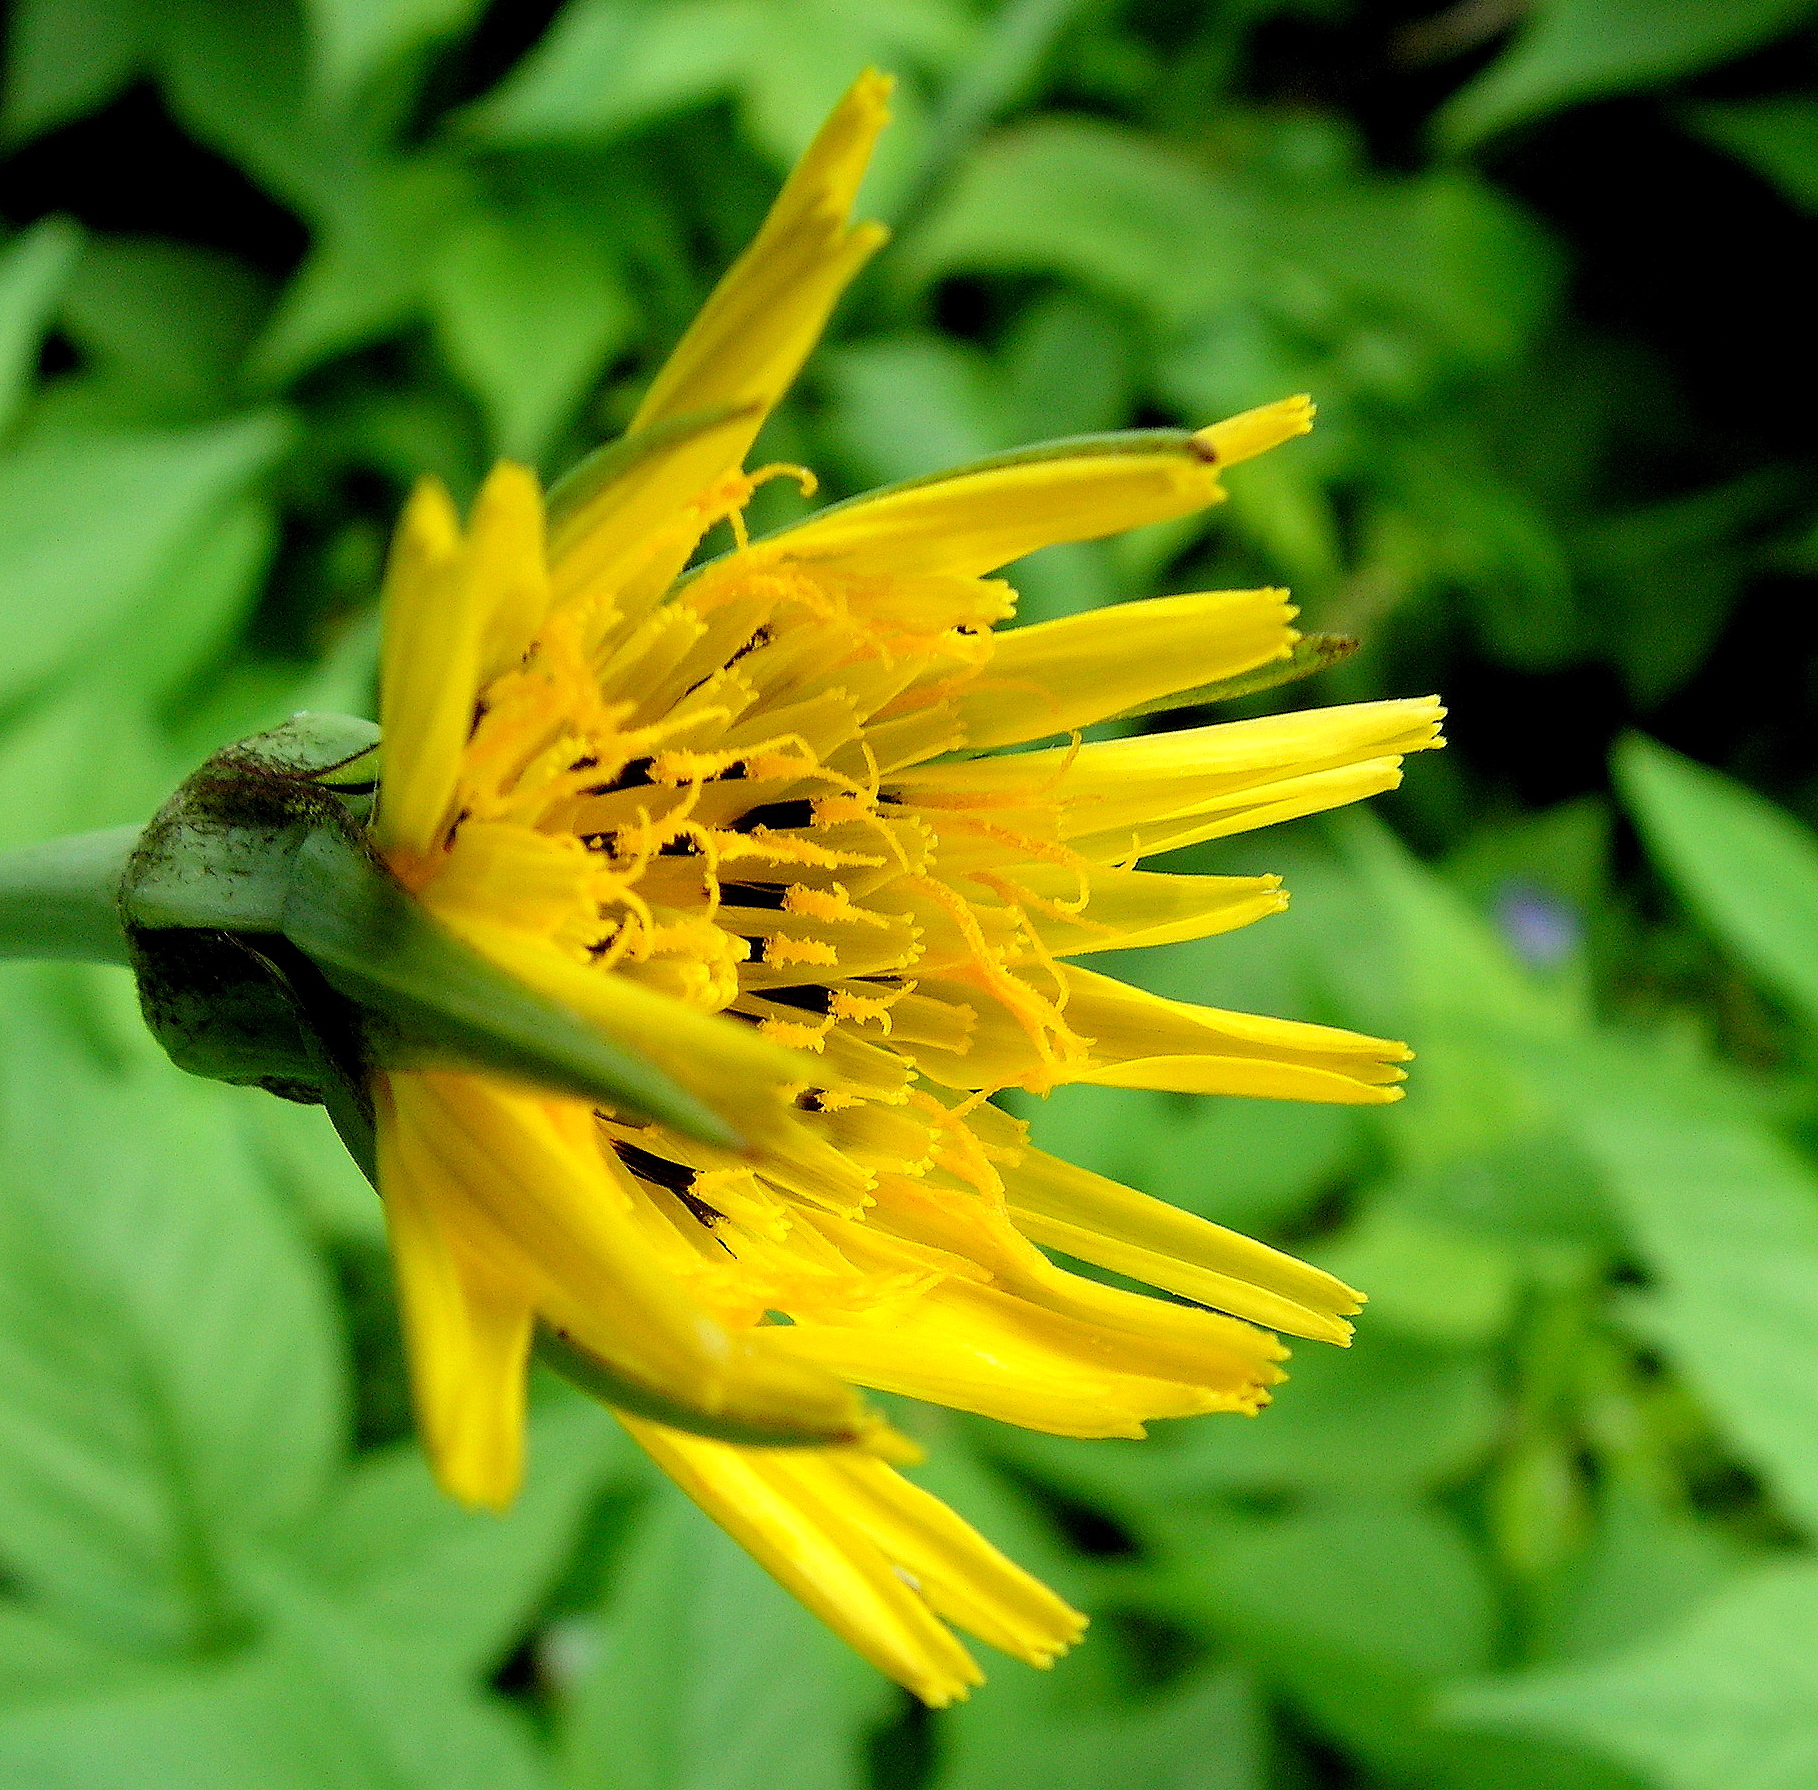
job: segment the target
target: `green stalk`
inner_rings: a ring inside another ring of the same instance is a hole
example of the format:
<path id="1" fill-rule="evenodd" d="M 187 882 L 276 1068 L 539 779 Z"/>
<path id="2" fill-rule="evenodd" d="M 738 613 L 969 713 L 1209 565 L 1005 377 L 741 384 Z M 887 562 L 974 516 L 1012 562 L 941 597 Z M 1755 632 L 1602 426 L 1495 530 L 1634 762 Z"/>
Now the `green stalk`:
<path id="1" fill-rule="evenodd" d="M 0 958 L 54 958 L 127 965 L 130 961 L 117 903 L 122 879 L 142 829 L 128 825 L 0 851 Z"/>

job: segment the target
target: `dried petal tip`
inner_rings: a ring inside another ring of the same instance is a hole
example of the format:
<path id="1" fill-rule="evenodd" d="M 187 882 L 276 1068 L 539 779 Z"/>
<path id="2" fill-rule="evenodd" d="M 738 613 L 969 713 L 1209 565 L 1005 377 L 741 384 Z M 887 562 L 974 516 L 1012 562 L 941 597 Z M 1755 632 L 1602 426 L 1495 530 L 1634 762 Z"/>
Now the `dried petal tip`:
<path id="1" fill-rule="evenodd" d="M 1259 455 L 1289 439 L 1310 432 L 1316 408 L 1308 395 L 1301 394 L 1247 411 L 1198 431 L 1194 438 L 1215 463 L 1228 466 Z"/>

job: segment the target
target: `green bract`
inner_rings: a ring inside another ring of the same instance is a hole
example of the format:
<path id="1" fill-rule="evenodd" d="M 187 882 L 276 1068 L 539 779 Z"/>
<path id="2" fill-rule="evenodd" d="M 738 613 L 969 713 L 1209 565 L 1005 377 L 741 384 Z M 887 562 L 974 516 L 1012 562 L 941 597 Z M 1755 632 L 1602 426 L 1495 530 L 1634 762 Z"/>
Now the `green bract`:
<path id="1" fill-rule="evenodd" d="M 1114 719 L 1127 719 L 1203 706 L 1283 686 L 1322 672 L 1352 656 L 1361 644 L 1354 636 L 1311 632 L 1302 636 L 1294 645 L 1289 656 L 1260 666 L 1248 672 L 1159 698 L 1123 712 Z"/>
<path id="2" fill-rule="evenodd" d="M 180 787 L 146 828 L 92 834 L 11 855 L 0 883 L 0 947 L 10 953 L 131 963 L 147 1023 L 173 1061 L 194 1074 L 327 1106 L 350 1149 L 370 1175 L 373 1165 L 368 1079 L 373 1069 L 444 1066 L 475 1069 L 642 1114 L 721 1146 L 738 1141 L 714 1114 L 653 1066 L 601 1037 L 576 1014 L 506 976 L 431 919 L 372 852 L 365 826 L 377 785 L 380 731 L 372 723 L 343 715 L 305 714 L 217 753 Z"/>

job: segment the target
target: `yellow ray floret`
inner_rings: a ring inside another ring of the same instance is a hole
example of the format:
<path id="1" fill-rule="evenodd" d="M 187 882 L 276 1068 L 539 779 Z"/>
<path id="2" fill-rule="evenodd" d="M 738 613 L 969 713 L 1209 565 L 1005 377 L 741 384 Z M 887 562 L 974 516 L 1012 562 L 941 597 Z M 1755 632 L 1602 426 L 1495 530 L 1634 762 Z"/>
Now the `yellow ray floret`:
<path id="1" fill-rule="evenodd" d="M 871 1661 L 936 1708 L 964 1698 L 983 1675 L 941 1618 L 1031 1665 L 1047 1666 L 1083 1634 L 1087 1621 L 1002 1555 L 946 1507 L 878 1461 L 855 1452 L 741 1449 L 630 1420 L 630 1432 L 689 1497 L 747 1547 L 772 1574 Z"/>
<path id="2" fill-rule="evenodd" d="M 762 407 L 725 463 L 736 466 L 768 411 L 791 384 L 846 284 L 888 235 L 877 223 L 852 223 L 849 216 L 878 135 L 887 121 L 891 79 L 868 69 L 838 105 L 791 175 L 757 237 L 717 287 L 652 384 L 631 424 L 634 431 L 680 414 L 729 403 L 754 401 Z"/>
<path id="3" fill-rule="evenodd" d="M 372 1090 L 419 1425 L 444 1486 L 470 1503 L 504 1506 L 521 1472 L 525 1356 L 535 1342 L 602 1395 L 685 1491 L 866 1656 L 935 1705 L 965 1694 L 979 1672 L 947 1624 L 1039 1665 L 1076 1640 L 1083 1620 L 888 1465 L 910 1452 L 861 1402 L 860 1387 L 907 1395 L 1070 1436 L 1137 1436 L 1154 1419 L 1258 1411 L 1283 1377 L 1277 1332 L 1344 1344 L 1361 1295 L 1319 1270 L 1040 1153 L 991 1095 L 1074 1083 L 1354 1104 L 1395 1100 L 1407 1048 L 1345 1031 L 1169 1001 L 1080 966 L 1119 949 L 1207 938 L 1277 913 L 1288 898 L 1275 876 L 1197 877 L 1141 869 L 1144 855 L 1342 804 L 1394 785 L 1404 755 L 1440 744 L 1433 699 L 1326 709 L 1081 745 L 1077 730 L 1290 655 L 1294 612 L 1282 590 L 1191 592 L 1008 632 L 1016 592 L 987 574 L 1037 548 L 1186 514 L 1222 499 L 1224 471 L 1305 431 L 1312 406 L 1294 397 L 1209 428 L 1063 441 L 872 494 L 750 543 L 742 511 L 760 480 L 739 462 L 880 232 L 850 217 L 889 84 L 868 74 L 845 99 L 647 397 L 632 431 L 544 501 L 524 468 L 498 468 L 463 521 L 435 484 L 412 495 L 387 572 L 377 847 L 431 916 L 487 959 L 680 1082 L 744 1141 L 725 1149 L 622 1112 L 434 1063 L 389 1073 Z M 1170 1298 L 1081 1278 L 1046 1250 L 1110 1269 Z M 711 528 L 730 519 L 736 549 L 684 573 Z"/>
<path id="4" fill-rule="evenodd" d="M 1296 612 L 1282 589 L 1200 593 L 1127 604 L 1014 630 L 1001 638 L 988 669 L 953 700 L 968 746 L 983 750 L 1077 729 L 1173 693 L 1234 676 L 1288 655 L 1297 636 L 1290 624 Z"/>
<path id="5" fill-rule="evenodd" d="M 1224 426 L 1233 448 L 1221 450 L 1219 429 L 1083 438 L 981 463 L 977 467 L 906 483 L 833 507 L 754 548 L 750 567 L 800 562 L 829 573 L 978 576 L 1046 545 L 1095 538 L 1191 513 L 1223 499 L 1220 469 L 1310 427 L 1310 407 L 1304 398 L 1263 408 Z"/>

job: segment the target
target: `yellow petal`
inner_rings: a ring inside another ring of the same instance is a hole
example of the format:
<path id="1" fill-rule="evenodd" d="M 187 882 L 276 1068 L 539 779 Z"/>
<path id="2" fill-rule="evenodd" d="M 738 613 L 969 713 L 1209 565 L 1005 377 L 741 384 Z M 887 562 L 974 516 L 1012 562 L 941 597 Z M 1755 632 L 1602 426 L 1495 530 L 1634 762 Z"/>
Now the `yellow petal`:
<path id="1" fill-rule="evenodd" d="M 1161 819 L 1069 834 L 1067 844 L 1093 863 L 1122 863 L 1328 811 L 1397 788 L 1403 779 L 1401 756 L 1375 758 L 1316 772 L 1247 784 L 1203 797 L 1201 804 Z M 1408 747 L 1413 750 L 1444 743 L 1436 736 Z"/>
<path id="2" fill-rule="evenodd" d="M 1200 593 L 1117 605 L 998 635 L 988 667 L 953 698 L 971 747 L 990 748 L 1081 727 L 1150 700 L 1239 673 L 1287 655 L 1296 636 L 1289 624 L 1295 612 L 1281 589 Z"/>
<path id="3" fill-rule="evenodd" d="M 1254 1411 L 1280 1374 L 1257 1356 L 1269 1352 L 1270 1342 L 1257 1331 L 1257 1350 L 1203 1349 L 1189 1366 L 1156 1338 L 1110 1335 L 1082 1319 L 1039 1307 L 997 1289 L 956 1280 L 944 1282 L 880 1324 L 841 1324 L 802 1320 L 779 1334 L 779 1346 L 858 1384 L 969 1411 L 1049 1433 L 1080 1437 L 1141 1436 L 1149 1419 L 1195 1415 L 1215 1410 Z"/>
<path id="4" fill-rule="evenodd" d="M 852 574 L 980 576 L 1051 543 L 1092 539 L 1193 512 L 1224 498 L 1210 448 L 1185 432 L 1157 431 L 1147 434 L 1081 438 L 1079 445 L 1055 444 L 1055 451 L 1027 457 L 1005 455 L 1002 462 L 891 487 L 823 510 L 805 522 L 777 532 L 703 573 L 703 584 L 787 563 Z"/>
<path id="5" fill-rule="evenodd" d="M 694 548 L 705 521 L 662 528 L 714 481 L 739 463 L 750 441 L 762 408 L 754 403 L 669 419 L 650 428 L 650 446 L 553 529 L 549 549 L 553 588 L 559 601 L 573 601 L 594 592 L 613 596 L 631 575 L 644 572 L 653 555 L 678 569 Z"/>
<path id="6" fill-rule="evenodd" d="M 959 1044 L 911 1044 L 906 1051 L 929 1081 L 956 1090 L 988 1090 L 1016 1084 L 1039 1094 L 1071 1082 L 1354 1104 L 1382 1103 L 1399 1099 L 1400 1064 L 1412 1055 L 1404 1045 L 1329 1028 L 1169 1001 L 1067 962 L 1018 969 L 1006 977 L 960 967 L 947 974 L 917 976 L 918 993 L 971 1012 L 971 1022 Z M 1052 1042 L 1039 1048 L 1029 1026 L 1044 1024 Z"/>
<path id="7" fill-rule="evenodd" d="M 586 1109 L 566 1103 L 586 1132 L 564 1136 L 563 1105 L 506 1089 L 483 1077 L 422 1071 L 396 1080 L 398 1127 L 413 1160 L 431 1165 L 439 1184 L 441 1210 L 456 1213 L 460 1229 L 476 1239 L 479 1254 L 532 1302 L 540 1315 L 609 1365 L 622 1378 L 647 1389 L 652 1405 L 767 1434 L 854 1441 L 869 1428 L 861 1405 L 850 1390 L 771 1345 L 767 1332 L 728 1331 L 697 1305 L 659 1256 L 637 1219 L 623 1172 L 593 1144 Z"/>
<path id="8" fill-rule="evenodd" d="M 453 844 L 432 880 L 417 893 L 425 905 L 452 930 L 508 921 L 516 927 L 553 934 L 583 908 L 587 890 L 598 868 L 578 838 L 535 831 L 531 827 L 468 817 L 456 832 Z"/>
<path id="9" fill-rule="evenodd" d="M 1337 1321 L 1361 1309 L 1362 1296 L 1328 1273 L 1256 1241 L 1038 1150 L 1030 1149 L 1005 1174 L 1011 1219 L 1036 1240 L 1178 1295 L 1297 1334 L 1329 1335 Z"/>
<path id="10" fill-rule="evenodd" d="M 379 1169 L 420 1432 L 439 1484 L 462 1502 L 503 1510 L 516 1494 L 522 1470 L 526 1361 L 534 1316 L 524 1294 L 459 1243 L 436 1196 L 437 1170 L 411 1143 L 400 1138 L 390 1086 L 383 1079 L 374 1090 L 379 1111 Z"/>
<path id="11" fill-rule="evenodd" d="M 1045 825 L 1082 857 L 1097 862 L 1120 862 L 1353 801 L 1399 782 L 1400 755 L 1441 745 L 1442 706 L 1430 698 L 1325 709 L 951 764 L 930 764 L 891 773 L 883 786 L 893 801 L 918 809 L 939 829 L 944 811 L 986 810 L 983 820 L 1010 832 L 1038 832 Z M 969 865 L 980 858 L 963 817 L 953 828 L 958 857 L 943 845 L 943 865 Z M 1059 825 L 1045 819 L 1059 806 Z"/>
<path id="12" fill-rule="evenodd" d="M 977 879 L 998 898 L 1020 901 L 1047 954 L 1062 957 L 1187 941 L 1233 930 L 1286 908 L 1289 899 L 1276 876 L 1248 878 L 1183 875 L 1094 867 L 1089 872 L 1089 899 L 1076 913 L 1061 905 L 1077 901 L 1080 878 L 1069 866 L 1029 863 Z"/>
<path id="13" fill-rule="evenodd" d="M 752 1028 L 686 1004 L 619 973 L 603 972 L 569 957 L 546 941 L 512 927 L 451 914 L 448 922 L 462 937 L 503 969 L 569 1008 L 606 1036 L 650 1059 L 702 1100 L 753 1145 L 762 1145 L 795 1185 L 836 1205 L 849 1205 L 864 1198 L 865 1174 L 800 1123 L 784 1096 L 818 1079 L 814 1061 L 759 1036 Z"/>
<path id="14" fill-rule="evenodd" d="M 1311 431 L 1316 408 L 1307 394 L 1299 394 L 1243 413 L 1200 430 L 1199 436 L 1223 466 L 1253 458 L 1288 440 Z"/>
<path id="15" fill-rule="evenodd" d="M 541 489 L 535 474 L 523 466 L 506 460 L 495 467 L 478 492 L 468 527 L 467 572 L 484 613 L 479 670 L 482 685 L 517 663 L 526 652 L 548 613 L 550 598 Z"/>
<path id="16" fill-rule="evenodd" d="M 1064 835 L 1071 836 L 1183 816 L 1283 780 L 1436 745 L 1444 710 L 1434 698 L 1356 704 L 1135 736 L 1072 749 L 1062 747 L 897 772 L 886 785 L 899 800 L 931 807 L 965 807 L 969 798 L 1025 797 L 1038 793 L 1065 803 Z"/>
<path id="17" fill-rule="evenodd" d="M 769 1573 L 875 1666 L 935 1708 L 965 1697 L 984 1678 L 969 1655 L 866 1532 L 862 1509 L 856 1511 L 827 1455 L 748 1449 L 691 1436 L 620 1413 L 620 1419 L 636 1441 L 700 1508 L 752 1554 Z M 784 1459 L 798 1470 L 788 1473 L 776 1470 Z"/>
<path id="18" fill-rule="evenodd" d="M 942 1617 L 999 1650 L 1037 1667 L 1047 1667 L 1083 1635 L 1087 1621 L 1043 1584 L 1009 1560 L 944 1503 L 877 1460 L 844 1450 L 817 1457 L 775 1455 L 775 1469 L 799 1486 L 830 1480 L 835 1484 L 823 1501 L 837 1504 Z"/>
<path id="19" fill-rule="evenodd" d="M 1009 453 L 971 467 L 894 485 L 832 507 L 769 537 L 707 577 L 723 577 L 781 561 L 852 573 L 979 576 L 1049 544 L 1092 539 L 1187 514 L 1224 499 L 1219 470 L 1311 428 L 1312 406 L 1303 396 L 1252 411 L 1193 433 L 1161 430 L 1082 438 Z"/>
<path id="20" fill-rule="evenodd" d="M 1063 1231 L 1096 1246 L 1082 1219 L 1103 1216 L 1089 1196 L 1102 1180 L 1021 1145 L 1016 1163 L 1003 1169 L 1009 1215 L 984 1202 L 959 1202 L 923 1184 L 892 1177 L 881 1186 L 877 1223 L 950 1251 L 962 1259 L 988 1267 L 997 1284 L 1018 1296 L 1135 1341 L 1158 1372 L 1171 1360 L 1170 1373 L 1192 1377 L 1210 1358 L 1237 1356 L 1250 1376 L 1282 1356 L 1280 1347 L 1250 1324 L 1344 1345 L 1353 1331 L 1343 1318 L 1357 1310 L 1361 1300 L 1332 1276 L 1152 1200 L 1162 1215 L 1186 1218 L 1181 1229 L 1190 1241 L 1223 1249 L 1224 1272 L 1158 1258 L 1196 1290 L 1120 1266 L 1120 1271 L 1213 1308 L 1208 1312 L 1089 1280 L 1059 1268 L 1030 1243 L 1030 1237 L 1104 1266 L 1102 1256 L 1059 1240 Z M 1043 1203 L 1043 1189 L 1058 1177 L 1060 1190 L 1049 1200 L 1074 1215 L 1072 1221 L 1044 1219 L 1025 1202 Z M 1148 1197 L 1103 1181 L 1112 1214 L 1120 1214 L 1119 1195 L 1139 1204 Z M 1085 1195 L 1066 1201 L 1073 1173 L 1084 1177 Z M 1128 1248 L 1126 1260 L 1148 1259 L 1157 1253 Z M 1235 1270 L 1247 1262 L 1258 1272 L 1246 1277 Z M 1221 1312 L 1249 1321 L 1239 1325 Z"/>
<path id="21" fill-rule="evenodd" d="M 1067 1082 L 1174 1092 L 1356 1105 L 1393 1103 L 1404 1097 L 1400 1087 L 1375 1084 L 1330 1067 L 1208 1052 L 1177 1055 L 1157 1054 L 1108 1065 L 1095 1065 L 1068 1074 Z"/>
<path id="22" fill-rule="evenodd" d="M 374 827 L 377 844 L 387 858 L 427 853 L 442 831 L 478 691 L 480 642 L 485 623 L 477 595 L 458 578 L 462 544 L 458 517 L 443 486 L 427 478 L 416 486 L 401 518 L 388 565 L 384 596 L 380 716 L 385 742 L 382 786 Z"/>
<path id="23" fill-rule="evenodd" d="M 1379 1100 L 1399 1097 L 1388 1085 L 1405 1077 L 1399 1066 L 1413 1055 L 1406 1045 L 1333 1028 L 1211 1008 L 1170 1000 L 1072 964 L 1058 966 L 1068 990 L 1067 1024 L 1091 1043 L 1092 1068 L 1074 1078 L 1126 1086 L 1174 1088 L 1180 1091 L 1258 1092 L 1255 1087 L 1225 1087 L 1222 1081 L 1251 1062 L 1297 1086 L 1294 1072 L 1303 1071 L 1355 1091 L 1282 1095 L 1291 1098 Z M 1187 1086 L 1195 1060 L 1205 1062 L 1208 1086 Z"/>
<path id="24" fill-rule="evenodd" d="M 660 446 L 566 517 L 551 546 L 555 587 L 564 601 L 590 591 L 612 592 L 641 567 L 640 559 L 655 550 L 654 576 L 645 576 L 641 610 L 685 563 L 706 521 L 669 539 L 653 540 L 653 521 L 664 521 L 739 466 L 768 414 L 796 377 L 842 291 L 888 234 L 880 225 L 849 220 L 878 133 L 888 121 L 889 77 L 868 69 L 840 102 L 785 184 L 756 238 L 720 282 L 653 382 L 631 423 L 628 437 L 677 425 Z"/>
<path id="25" fill-rule="evenodd" d="M 730 403 L 757 402 L 767 409 L 781 397 L 816 341 L 840 292 L 888 234 L 877 224 L 851 225 L 850 213 L 877 137 L 889 118 L 887 102 L 893 82 L 875 70 L 866 70 L 836 107 L 788 179 L 754 241 L 721 281 L 654 381 L 630 426 L 640 429 L 674 415 Z M 761 425 L 761 414 L 750 421 L 730 463 L 737 462 Z"/>
<path id="26" fill-rule="evenodd" d="M 380 715 L 384 736 L 382 784 L 374 831 L 380 849 L 410 881 L 409 862 L 427 855 L 446 829 L 463 747 L 472 729 L 476 700 L 484 683 L 522 656 L 548 609 L 549 591 L 544 559 L 541 495 L 534 476 L 524 467 L 502 461 L 482 485 L 465 539 L 446 491 L 433 479 L 419 483 L 401 520 L 386 579 Z"/>

